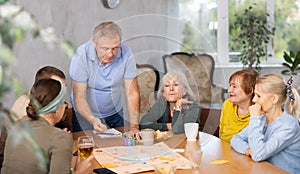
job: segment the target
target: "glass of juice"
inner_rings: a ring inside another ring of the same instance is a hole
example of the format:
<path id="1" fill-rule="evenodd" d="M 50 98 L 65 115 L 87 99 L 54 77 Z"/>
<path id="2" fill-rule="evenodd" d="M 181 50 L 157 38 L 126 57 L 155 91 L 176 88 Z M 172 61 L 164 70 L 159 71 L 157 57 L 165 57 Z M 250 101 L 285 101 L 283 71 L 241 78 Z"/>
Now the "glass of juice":
<path id="1" fill-rule="evenodd" d="M 84 159 L 88 158 L 93 152 L 94 146 L 94 140 L 92 136 L 82 136 L 78 137 L 78 151 L 81 157 Z"/>

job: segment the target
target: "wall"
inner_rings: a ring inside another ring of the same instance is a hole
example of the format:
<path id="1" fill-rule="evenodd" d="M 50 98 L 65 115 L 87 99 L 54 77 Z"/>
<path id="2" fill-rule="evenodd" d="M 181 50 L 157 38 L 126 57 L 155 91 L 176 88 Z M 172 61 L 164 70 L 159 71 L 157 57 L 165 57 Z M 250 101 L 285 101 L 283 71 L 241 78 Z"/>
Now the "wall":
<path id="1" fill-rule="evenodd" d="M 131 0 L 121 1 L 119 5 L 114 9 L 108 9 L 104 7 L 101 0 L 85 0 L 83 1 L 77 0 L 11 0 L 12 3 L 20 5 L 33 14 L 41 27 L 45 27 L 52 26 L 55 30 L 60 39 L 66 39 L 71 41 L 76 47 L 90 39 L 94 28 L 98 23 L 109 20 L 117 22 L 121 27 L 123 31 L 123 42 L 131 48 L 134 54 L 137 64 L 147 63 L 152 64 L 157 67 L 160 71 L 163 71 L 162 61 L 161 59 L 162 55 L 178 50 L 179 46 L 178 42 L 180 35 L 180 23 L 177 19 L 177 8 L 178 0 Z M 57 48 L 48 48 L 46 44 L 39 39 L 34 39 L 29 35 L 26 40 L 21 44 L 17 44 L 14 49 L 17 59 L 13 68 L 14 73 L 19 77 L 24 85 L 24 92 L 28 91 L 32 85 L 34 80 L 34 75 L 39 68 L 46 65 L 53 65 L 63 70 L 68 77 L 70 58 L 66 58 Z M 7 98 L 9 108 L 17 97 L 11 94 Z M 70 79 L 68 78 L 68 86 L 70 86 Z"/>
<path id="2" fill-rule="evenodd" d="M 138 64 L 152 64 L 163 74 L 162 55 L 178 51 L 181 45 L 181 32 L 185 23 L 178 20 L 178 0 L 121 0 L 120 4 L 114 9 L 108 9 L 104 7 L 101 0 L 11 0 L 11 2 L 22 6 L 33 14 L 42 27 L 53 26 L 56 30 L 56 32 L 60 39 L 66 39 L 71 41 L 76 47 L 90 39 L 94 28 L 98 23 L 109 20 L 117 22 L 121 27 L 123 31 L 123 42 L 131 48 Z M 67 58 L 60 52 L 58 48 L 49 48 L 40 40 L 28 36 L 26 40 L 21 44 L 16 44 L 14 50 L 17 60 L 13 68 L 14 73 L 20 78 L 23 84 L 24 92 L 28 91 L 32 85 L 36 71 L 41 67 L 47 65 L 53 65 L 63 70 L 68 77 L 69 64 L 71 58 Z M 228 86 L 228 78 L 236 70 L 242 67 L 217 67 L 214 73 L 214 83 L 226 87 Z M 6 99 L 6 104 L 10 107 L 16 98 L 12 93 Z M 271 71 L 278 72 L 278 69 L 274 69 L 264 68 L 262 73 L 266 73 Z M 70 79 L 67 80 L 70 93 Z"/>

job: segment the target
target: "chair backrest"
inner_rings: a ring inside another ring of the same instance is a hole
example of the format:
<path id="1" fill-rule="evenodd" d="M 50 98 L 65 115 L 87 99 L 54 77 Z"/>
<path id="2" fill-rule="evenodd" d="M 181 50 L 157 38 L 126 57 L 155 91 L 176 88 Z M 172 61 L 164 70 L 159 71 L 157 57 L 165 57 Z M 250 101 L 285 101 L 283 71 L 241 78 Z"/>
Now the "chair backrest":
<path id="1" fill-rule="evenodd" d="M 158 91 L 159 83 L 159 73 L 157 69 L 151 65 L 145 64 L 137 64 L 138 72 L 138 83 L 140 94 L 140 116 L 142 116 L 148 112 L 150 108 L 154 103 L 156 99 L 156 92 Z"/>
<path id="2" fill-rule="evenodd" d="M 170 55 L 165 55 L 163 58 L 165 73 L 172 70 L 181 71 L 187 76 L 189 84 L 196 96 L 197 100 L 200 104 L 221 103 L 223 102 L 225 89 L 218 87 L 220 89 L 216 89 L 216 86 L 212 82 L 214 67 L 215 65 L 214 60 L 211 55 L 205 54 L 190 54 L 182 52 L 177 52 Z"/>
<path id="3" fill-rule="evenodd" d="M 201 109 L 200 116 L 200 123 L 199 125 L 200 131 L 211 134 L 217 137 L 219 137 L 219 127 L 221 112 L 221 107 L 215 108 L 206 107 L 202 107 Z"/>

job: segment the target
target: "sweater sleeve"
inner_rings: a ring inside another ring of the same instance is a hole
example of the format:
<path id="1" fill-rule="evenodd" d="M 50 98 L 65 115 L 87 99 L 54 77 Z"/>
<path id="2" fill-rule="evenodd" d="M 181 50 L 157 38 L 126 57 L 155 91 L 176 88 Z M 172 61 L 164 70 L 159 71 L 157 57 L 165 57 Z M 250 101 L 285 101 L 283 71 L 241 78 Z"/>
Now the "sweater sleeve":
<path id="1" fill-rule="evenodd" d="M 194 103 L 186 110 L 182 110 L 181 112 L 177 111 L 174 111 L 172 121 L 172 129 L 173 133 L 177 134 L 184 133 L 184 123 L 200 123 L 200 105 Z"/>
<path id="2" fill-rule="evenodd" d="M 53 138 L 52 142 L 52 147 L 49 153 L 50 157 L 50 165 L 49 174 L 55 174 L 60 173 L 64 174 L 71 173 L 71 166 L 72 152 L 73 142 L 72 137 L 69 133 L 60 131 L 61 132 L 56 133 L 52 138 Z"/>
<path id="3" fill-rule="evenodd" d="M 274 130 L 267 133 L 264 130 L 265 120 L 260 116 L 258 117 L 251 117 L 249 126 L 249 130 L 251 130 L 251 134 L 249 134 L 249 144 L 252 154 L 252 159 L 255 161 L 262 161 L 267 159 L 281 151 L 287 147 L 291 144 L 296 133 L 293 129 L 293 125 L 292 123 L 288 123 L 288 120 L 281 120 L 281 122 L 277 121 L 276 125 L 272 125 L 273 129 Z M 269 129 L 272 130 L 272 128 Z"/>
<path id="4" fill-rule="evenodd" d="M 150 109 L 148 113 L 147 113 L 141 118 L 140 125 L 140 129 L 149 128 L 151 128 L 155 130 L 166 131 L 168 130 L 167 125 L 167 119 L 168 115 L 167 110 L 168 110 L 167 103 L 164 98 L 165 97 L 160 97 L 153 105 Z"/>
<path id="5" fill-rule="evenodd" d="M 237 134 L 234 135 L 230 141 L 231 147 L 236 151 L 242 154 L 245 154 L 245 151 L 249 148 L 248 139 L 248 127 L 249 126 L 245 127 L 242 131 Z"/>

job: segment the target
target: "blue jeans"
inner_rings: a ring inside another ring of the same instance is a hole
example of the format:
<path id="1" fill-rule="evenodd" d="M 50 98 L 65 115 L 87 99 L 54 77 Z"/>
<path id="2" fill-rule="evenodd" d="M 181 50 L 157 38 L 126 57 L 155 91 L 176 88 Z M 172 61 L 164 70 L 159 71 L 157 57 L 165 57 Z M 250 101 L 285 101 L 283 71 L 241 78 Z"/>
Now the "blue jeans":
<path id="1" fill-rule="evenodd" d="M 73 132 L 75 132 L 87 130 L 93 130 L 93 125 L 92 125 L 88 122 L 82 117 L 80 115 L 76 115 L 75 111 L 72 107 L 72 122 Z M 102 123 L 106 124 L 108 128 L 123 127 L 124 127 L 123 110 L 122 110 L 117 113 L 113 115 L 103 118 L 98 118 L 100 119 Z"/>

